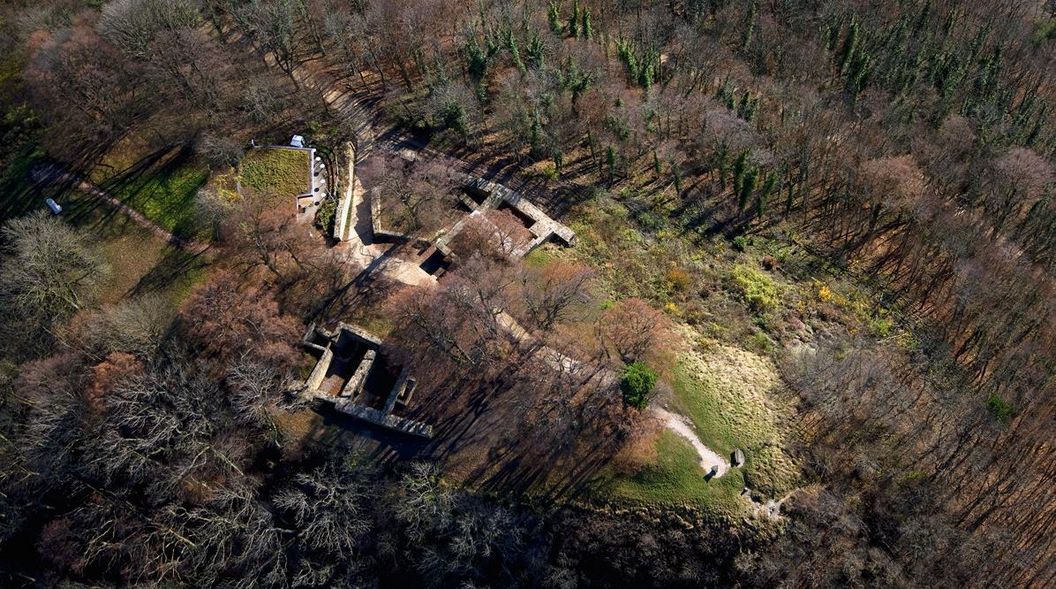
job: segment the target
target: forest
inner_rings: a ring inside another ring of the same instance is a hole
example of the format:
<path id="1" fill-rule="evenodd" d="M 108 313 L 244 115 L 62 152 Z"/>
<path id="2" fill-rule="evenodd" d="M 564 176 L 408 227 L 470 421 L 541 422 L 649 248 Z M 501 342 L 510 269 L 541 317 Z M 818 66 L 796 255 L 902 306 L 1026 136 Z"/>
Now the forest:
<path id="1" fill-rule="evenodd" d="M 1056 587 L 1056 78 L 1056 0 L 398 0 L 11 0 L 0 6 L 0 584 L 6 587 L 100 586 L 375 587 Z M 367 426 L 313 397 L 310 335 L 345 323 L 377 336 L 378 363 L 407 368 L 358 381 L 362 389 L 414 379 L 399 400 L 400 416 L 432 428 L 426 441 Z M 307 159 L 288 150 L 293 136 L 311 145 Z"/>

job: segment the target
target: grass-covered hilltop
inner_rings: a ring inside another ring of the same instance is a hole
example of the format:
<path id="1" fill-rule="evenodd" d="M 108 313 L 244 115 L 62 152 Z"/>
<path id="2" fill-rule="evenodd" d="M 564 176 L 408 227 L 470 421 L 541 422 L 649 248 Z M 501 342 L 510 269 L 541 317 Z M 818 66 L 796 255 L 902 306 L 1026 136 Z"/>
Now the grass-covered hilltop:
<path id="1" fill-rule="evenodd" d="M 1056 585 L 1056 445 L 1056 3 L 1045 0 L 756 1 L 446 0 L 11 0 L 0 5 L 0 581 L 2 587 L 1047 587 Z"/>

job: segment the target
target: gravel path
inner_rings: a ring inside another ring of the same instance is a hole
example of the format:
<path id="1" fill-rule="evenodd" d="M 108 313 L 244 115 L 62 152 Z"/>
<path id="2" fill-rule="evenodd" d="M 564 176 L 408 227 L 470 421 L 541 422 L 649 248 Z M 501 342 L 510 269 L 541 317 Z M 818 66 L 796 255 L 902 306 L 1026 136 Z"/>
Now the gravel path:
<path id="1" fill-rule="evenodd" d="M 713 467 L 718 466 L 717 473 L 713 478 L 720 478 L 729 470 L 730 465 L 722 456 L 705 446 L 698 437 L 688 419 L 684 416 L 672 413 L 659 407 L 651 408 L 663 422 L 665 426 L 689 441 L 696 450 L 701 459 L 700 464 L 704 472 L 709 472 Z"/>

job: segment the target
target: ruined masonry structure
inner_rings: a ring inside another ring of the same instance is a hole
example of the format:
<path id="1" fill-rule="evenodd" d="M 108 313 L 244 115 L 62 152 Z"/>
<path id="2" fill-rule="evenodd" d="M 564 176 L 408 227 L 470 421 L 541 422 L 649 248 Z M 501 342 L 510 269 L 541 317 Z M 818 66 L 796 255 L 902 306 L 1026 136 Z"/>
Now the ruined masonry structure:
<path id="1" fill-rule="evenodd" d="M 409 368 L 391 365 L 382 352 L 382 342 L 362 329 L 340 322 L 333 332 L 318 328 L 313 324 L 306 333 L 302 342 L 306 348 L 319 354 L 319 360 L 305 383 L 304 395 L 331 405 L 337 411 L 394 431 L 428 439 L 432 437 L 432 426 L 399 416 L 395 413 L 406 409 L 416 388 L 416 381 L 409 373 Z"/>

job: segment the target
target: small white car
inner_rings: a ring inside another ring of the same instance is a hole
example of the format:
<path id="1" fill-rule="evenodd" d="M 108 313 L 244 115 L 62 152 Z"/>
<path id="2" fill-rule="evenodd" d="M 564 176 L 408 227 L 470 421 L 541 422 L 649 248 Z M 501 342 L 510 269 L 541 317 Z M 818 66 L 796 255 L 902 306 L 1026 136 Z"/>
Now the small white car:
<path id="1" fill-rule="evenodd" d="M 53 215 L 58 215 L 62 212 L 62 208 L 56 201 L 51 198 L 45 199 L 45 203 L 48 207 Z"/>

